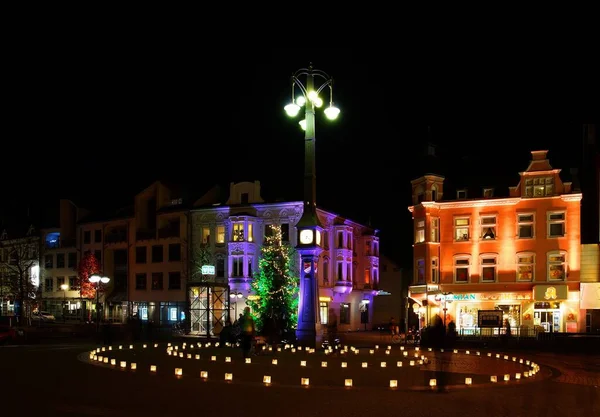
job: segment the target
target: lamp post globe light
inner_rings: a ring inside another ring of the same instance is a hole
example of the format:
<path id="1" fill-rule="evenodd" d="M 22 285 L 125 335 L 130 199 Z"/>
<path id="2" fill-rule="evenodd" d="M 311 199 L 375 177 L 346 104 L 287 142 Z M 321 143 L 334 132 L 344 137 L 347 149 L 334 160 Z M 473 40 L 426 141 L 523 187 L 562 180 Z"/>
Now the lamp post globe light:
<path id="1" fill-rule="evenodd" d="M 316 173 L 315 150 L 315 114 L 317 109 L 323 106 L 324 102 L 320 95 L 323 91 L 329 92 L 328 105 L 323 112 L 328 120 L 335 120 L 341 112 L 333 103 L 333 78 L 323 71 L 316 69 L 310 64 L 308 68 L 302 68 L 293 73 L 291 77 L 291 102 L 283 108 L 290 117 L 297 117 L 304 107 L 304 119 L 299 121 L 299 125 L 305 132 L 304 196 L 303 203 L 303 214 L 296 227 L 298 235 L 296 248 L 301 257 L 298 320 L 296 335 L 298 342 L 305 346 L 316 347 L 316 325 L 318 321 L 317 315 L 318 283 L 315 277 L 316 266 L 321 252 L 321 238 L 323 230 L 318 218 L 316 208 Z"/>
<path id="2" fill-rule="evenodd" d="M 63 316 L 63 322 L 67 321 L 66 320 L 66 313 L 67 309 L 66 298 L 66 290 L 68 289 L 68 285 L 66 284 L 62 284 L 60 287 L 63 292 L 63 310 L 62 308 Z"/>
<path id="3" fill-rule="evenodd" d="M 234 304 L 234 319 L 236 320 L 238 319 L 237 314 L 237 299 L 239 299 L 243 298 L 243 294 L 240 292 L 231 292 L 230 294 L 230 298 L 234 301 L 232 301 Z"/>
<path id="4" fill-rule="evenodd" d="M 97 332 L 99 329 L 100 316 L 99 301 L 99 289 L 101 284 L 107 284 L 110 280 L 110 278 L 96 274 L 89 277 L 89 281 L 95 285 L 96 295 L 96 326 Z"/>

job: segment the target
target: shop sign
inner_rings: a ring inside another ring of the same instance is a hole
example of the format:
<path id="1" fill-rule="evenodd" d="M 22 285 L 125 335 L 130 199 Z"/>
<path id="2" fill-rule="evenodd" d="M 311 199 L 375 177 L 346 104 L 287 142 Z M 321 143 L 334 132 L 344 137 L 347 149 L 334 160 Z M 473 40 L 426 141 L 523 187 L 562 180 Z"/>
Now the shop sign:
<path id="1" fill-rule="evenodd" d="M 202 265 L 201 269 L 201 273 L 204 275 L 215 275 L 215 266 L 213 265 Z"/>
<path id="2" fill-rule="evenodd" d="M 548 301 L 566 300 L 568 297 L 568 287 L 565 285 L 558 285 L 554 286 L 550 285 L 538 285 L 534 287 L 533 292 L 534 300 L 537 301 L 550 302 Z"/>
<path id="3" fill-rule="evenodd" d="M 484 293 L 479 295 L 482 301 L 522 301 L 531 300 L 531 294 L 506 293 Z"/>
<path id="4" fill-rule="evenodd" d="M 446 295 L 446 299 L 448 300 L 450 299 L 455 301 L 459 301 L 476 300 L 476 295 L 474 294 L 453 294 L 449 295 Z"/>

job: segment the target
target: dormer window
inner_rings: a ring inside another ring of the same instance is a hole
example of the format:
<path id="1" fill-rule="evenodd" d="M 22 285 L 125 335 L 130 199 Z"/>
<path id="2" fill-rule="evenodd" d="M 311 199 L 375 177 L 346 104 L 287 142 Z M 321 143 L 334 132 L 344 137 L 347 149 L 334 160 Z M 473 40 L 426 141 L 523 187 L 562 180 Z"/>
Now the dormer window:
<path id="1" fill-rule="evenodd" d="M 536 178 L 529 178 L 525 180 L 525 197 L 539 197 L 550 196 L 554 194 L 554 181 L 553 177 L 540 177 Z"/>
<path id="2" fill-rule="evenodd" d="M 437 188 L 434 184 L 431 189 L 431 195 L 432 201 L 437 201 Z"/>
<path id="3" fill-rule="evenodd" d="M 492 198 L 494 195 L 494 189 L 492 188 L 484 188 L 483 191 L 483 197 L 486 198 Z"/>
<path id="4" fill-rule="evenodd" d="M 457 199 L 466 199 L 467 197 L 467 190 L 458 190 L 457 193 Z"/>

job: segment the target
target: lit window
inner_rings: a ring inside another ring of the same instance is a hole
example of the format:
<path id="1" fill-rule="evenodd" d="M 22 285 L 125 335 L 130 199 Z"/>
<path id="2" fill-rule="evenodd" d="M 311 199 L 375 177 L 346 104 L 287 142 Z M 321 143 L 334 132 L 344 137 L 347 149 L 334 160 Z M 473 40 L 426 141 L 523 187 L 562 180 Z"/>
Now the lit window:
<path id="1" fill-rule="evenodd" d="M 202 230 L 202 243 L 205 244 L 209 244 L 210 242 L 210 229 L 207 227 L 203 227 Z"/>
<path id="2" fill-rule="evenodd" d="M 495 282 L 497 274 L 497 255 L 484 255 L 486 254 L 480 256 L 480 264 L 481 282 Z"/>
<path id="3" fill-rule="evenodd" d="M 526 179 L 525 184 L 525 197 L 539 197 L 550 196 L 554 194 L 554 181 L 553 177 L 544 177 L 542 178 L 532 178 Z"/>
<path id="4" fill-rule="evenodd" d="M 517 214 L 518 228 L 518 237 L 522 239 L 527 238 L 534 238 L 535 223 L 534 222 L 535 218 L 533 213 L 528 213 L 526 214 Z"/>
<path id="5" fill-rule="evenodd" d="M 470 272 L 469 274 L 470 262 L 470 256 L 463 256 L 461 257 L 454 257 L 454 276 L 455 282 L 460 283 L 467 283 L 469 280 Z"/>
<path id="6" fill-rule="evenodd" d="M 252 223 L 248 223 L 248 241 L 251 242 L 253 241 L 253 225 Z"/>
<path id="7" fill-rule="evenodd" d="M 433 257 L 431 261 L 431 282 L 434 283 L 438 283 L 439 281 L 439 266 L 438 259 L 437 257 Z"/>
<path id="8" fill-rule="evenodd" d="M 535 272 L 535 253 L 521 253 L 517 255 L 517 281 L 533 281 Z"/>
<path id="9" fill-rule="evenodd" d="M 243 223 L 239 222 L 240 223 L 233 223 L 232 234 L 232 240 L 235 241 L 244 241 L 244 232 Z"/>
<path id="10" fill-rule="evenodd" d="M 219 225 L 216 229 L 217 233 L 217 244 L 224 244 L 225 242 L 225 228 L 223 225 Z"/>
<path id="11" fill-rule="evenodd" d="M 440 240 L 439 227 L 439 218 L 431 218 L 431 231 L 430 229 L 431 237 L 431 242 L 439 242 Z"/>
<path id="12" fill-rule="evenodd" d="M 371 281 L 371 277 L 370 268 L 365 268 L 364 275 L 364 281 L 365 285 L 369 285 Z"/>
<path id="13" fill-rule="evenodd" d="M 491 240 L 496 239 L 496 216 L 481 216 L 481 238 L 484 240 Z"/>
<path id="14" fill-rule="evenodd" d="M 325 302 L 320 302 L 319 305 L 320 316 L 320 320 L 321 324 L 327 324 L 328 320 L 329 303 Z"/>
<path id="15" fill-rule="evenodd" d="M 548 233 L 548 237 L 561 237 L 565 236 L 565 212 L 549 212 L 547 215 Z"/>
<path id="16" fill-rule="evenodd" d="M 566 278 L 567 269 L 566 258 L 566 252 L 559 251 L 557 252 L 552 252 L 548 253 L 548 280 L 559 281 L 564 281 Z"/>
<path id="17" fill-rule="evenodd" d="M 421 243 L 425 242 L 425 221 L 423 220 L 418 220 L 416 224 L 415 241 L 415 243 Z"/>
<path id="18" fill-rule="evenodd" d="M 454 221 L 455 241 L 469 241 L 469 230 L 470 218 L 455 218 Z"/>

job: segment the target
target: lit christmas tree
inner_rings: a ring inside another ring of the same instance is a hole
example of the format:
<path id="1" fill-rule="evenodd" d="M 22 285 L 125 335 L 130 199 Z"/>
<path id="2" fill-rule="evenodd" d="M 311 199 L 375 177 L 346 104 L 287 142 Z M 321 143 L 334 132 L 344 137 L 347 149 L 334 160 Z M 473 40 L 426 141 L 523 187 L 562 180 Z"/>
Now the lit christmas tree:
<path id="1" fill-rule="evenodd" d="M 87 251 L 81 259 L 77 269 L 80 292 L 80 297 L 85 298 L 92 299 L 96 297 L 95 285 L 89 281 L 89 277 L 100 272 L 100 266 L 98 261 L 94 254 L 91 251 Z"/>
<path id="2" fill-rule="evenodd" d="M 293 333 L 297 323 L 298 305 L 299 280 L 295 264 L 296 252 L 290 245 L 282 242 L 281 226 L 271 225 L 271 233 L 265 237 L 265 242 L 262 247 L 258 270 L 255 274 L 251 287 L 258 299 L 248 300 L 258 331 L 262 330 L 266 323 L 270 323 L 279 334 Z"/>

